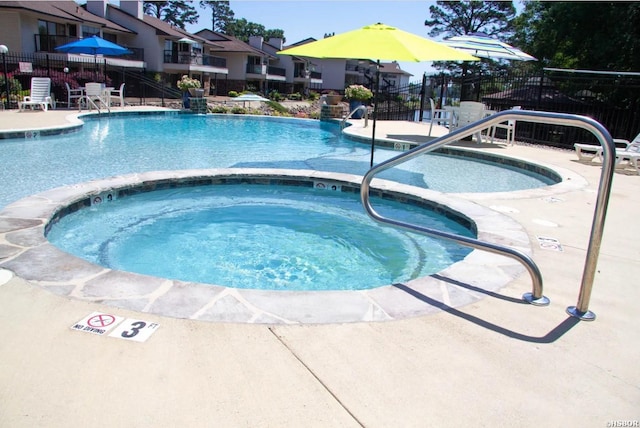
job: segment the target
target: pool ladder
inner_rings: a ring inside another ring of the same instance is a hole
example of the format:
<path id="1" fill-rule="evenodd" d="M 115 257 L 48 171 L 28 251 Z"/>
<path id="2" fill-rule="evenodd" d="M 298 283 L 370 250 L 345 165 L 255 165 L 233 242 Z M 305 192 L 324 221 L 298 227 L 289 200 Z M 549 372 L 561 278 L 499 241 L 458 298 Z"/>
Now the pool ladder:
<path id="1" fill-rule="evenodd" d="M 370 184 L 376 174 L 419 156 L 437 149 L 447 144 L 475 134 L 492 126 L 509 120 L 577 127 L 591 132 L 603 147 L 603 156 L 602 169 L 581 285 L 576 306 L 569 306 L 566 310 L 569 315 L 587 321 L 595 320 L 595 314 L 588 309 L 602 237 L 615 163 L 615 145 L 609 132 L 598 122 L 588 117 L 561 113 L 521 110 L 507 110 L 485 118 L 430 141 L 372 167 L 364 176 L 360 190 L 362 203 L 368 215 L 376 221 L 430 236 L 452 241 L 462 245 L 512 258 L 523 264 L 533 279 L 533 292 L 523 294 L 523 300 L 534 305 L 545 306 L 549 304 L 549 299 L 543 295 L 543 280 L 538 267 L 529 256 L 515 249 L 454 234 L 399 221 L 385 217 L 376 212 L 370 202 Z"/>
<path id="2" fill-rule="evenodd" d="M 99 107 L 92 98 L 86 95 L 81 98 L 78 101 L 79 110 L 81 111 L 81 103 L 85 101 L 90 112 L 92 106 L 98 111 L 98 115 L 102 113 Z M 105 101 L 100 98 L 98 98 L 100 103 L 106 108 L 109 113 L 111 113 L 110 108 L 110 106 Z"/>
<path id="3" fill-rule="evenodd" d="M 350 112 L 346 117 L 341 120 L 340 126 L 341 130 L 345 128 L 347 120 L 351 119 L 352 117 L 357 111 L 362 110 L 364 111 L 364 125 L 365 129 L 368 125 L 369 113 L 367 106 L 363 105 L 360 105 Z"/>

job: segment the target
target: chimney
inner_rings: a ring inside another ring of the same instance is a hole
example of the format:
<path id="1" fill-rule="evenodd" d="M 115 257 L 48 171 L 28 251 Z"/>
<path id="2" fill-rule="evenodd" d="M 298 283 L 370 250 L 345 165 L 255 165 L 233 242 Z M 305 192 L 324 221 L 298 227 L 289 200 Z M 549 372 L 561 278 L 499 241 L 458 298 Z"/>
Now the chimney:
<path id="1" fill-rule="evenodd" d="M 283 39 L 281 38 L 270 38 L 267 43 L 275 47 L 279 50 L 282 50 L 283 46 Z"/>
<path id="2" fill-rule="evenodd" d="M 249 40 L 249 44 L 250 46 L 258 49 L 262 49 L 263 37 L 261 36 L 250 36 Z"/>
<path id="3" fill-rule="evenodd" d="M 141 20 L 143 19 L 143 0 L 120 0 L 120 9 L 125 12 Z"/>
<path id="4" fill-rule="evenodd" d="M 108 3 L 108 0 L 87 0 L 86 7 L 88 12 L 103 18 L 106 18 L 106 11 Z"/>

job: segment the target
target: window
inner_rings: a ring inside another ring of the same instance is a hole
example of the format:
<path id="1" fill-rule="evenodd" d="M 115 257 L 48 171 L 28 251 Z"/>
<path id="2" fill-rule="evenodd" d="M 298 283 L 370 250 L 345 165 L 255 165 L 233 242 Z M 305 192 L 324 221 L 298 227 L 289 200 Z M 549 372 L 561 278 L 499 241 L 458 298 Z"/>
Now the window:
<path id="1" fill-rule="evenodd" d="M 42 20 L 38 20 L 38 24 L 39 34 L 44 35 L 54 36 L 58 35 L 62 36 L 66 35 L 65 29 L 66 29 L 65 24 L 56 23 Z"/>
<path id="2" fill-rule="evenodd" d="M 87 38 L 91 37 L 95 35 L 99 36 L 100 34 L 100 29 L 96 27 L 93 27 L 82 24 L 82 36 L 83 38 Z"/>
<path id="3" fill-rule="evenodd" d="M 38 32 L 39 36 L 38 41 L 39 44 L 37 49 L 41 51 L 52 51 L 57 46 L 66 42 L 66 26 L 67 25 L 43 20 L 38 20 Z"/>
<path id="4" fill-rule="evenodd" d="M 113 43 L 116 43 L 117 45 L 117 36 L 114 34 L 103 33 L 103 37 L 102 38 Z"/>

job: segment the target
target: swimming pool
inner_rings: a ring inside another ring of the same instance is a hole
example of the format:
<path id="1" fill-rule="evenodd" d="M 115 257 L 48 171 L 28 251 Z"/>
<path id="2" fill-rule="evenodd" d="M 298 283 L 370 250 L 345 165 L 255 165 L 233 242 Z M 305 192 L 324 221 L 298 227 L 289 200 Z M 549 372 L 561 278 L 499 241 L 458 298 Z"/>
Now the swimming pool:
<path id="1" fill-rule="evenodd" d="M 145 171 L 211 168 L 279 168 L 332 171 L 364 175 L 369 168 L 369 145 L 351 140 L 341 135 L 337 124 L 301 119 L 215 115 L 200 116 L 173 114 L 115 115 L 108 117 L 83 117 L 85 124 L 79 132 L 28 139 L 0 140 L 0 156 L 4 164 L 0 172 L 0 207 L 23 197 L 58 186 L 74 184 L 98 178 Z M 473 159 L 468 152 L 463 157 L 432 154 L 420 157 L 394 170 L 383 173 L 381 177 L 407 184 L 453 193 L 484 192 L 502 192 L 542 187 L 559 181 L 552 175 L 520 169 L 517 164 L 491 163 L 486 159 Z M 376 163 L 397 155 L 398 151 L 386 148 L 376 148 L 375 159 Z"/>
<path id="2" fill-rule="evenodd" d="M 472 250 L 450 242 L 383 226 L 370 219 L 362 209 L 359 194 L 352 192 L 343 192 L 340 185 L 321 182 L 312 187 L 309 180 L 296 185 L 271 184 L 247 183 L 183 186 L 177 181 L 172 188 L 128 195 L 123 190 L 95 197 L 91 206 L 62 217 L 52 225 L 46 237 L 57 247 L 93 263 L 109 268 L 166 278 L 235 287 L 268 290 L 362 290 L 411 280 L 438 272 L 463 259 Z M 436 212 L 428 207 L 377 198 L 373 201 L 386 215 L 426 227 L 475 238 L 468 220 Z"/>

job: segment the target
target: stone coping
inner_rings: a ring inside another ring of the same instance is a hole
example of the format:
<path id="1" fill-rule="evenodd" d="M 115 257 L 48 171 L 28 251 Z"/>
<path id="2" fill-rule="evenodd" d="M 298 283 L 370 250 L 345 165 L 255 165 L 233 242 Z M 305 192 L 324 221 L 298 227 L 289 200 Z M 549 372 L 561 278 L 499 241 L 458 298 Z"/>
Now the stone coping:
<path id="1" fill-rule="evenodd" d="M 483 251 L 474 250 L 463 260 L 436 274 L 403 283 L 356 291 L 278 291 L 239 289 L 160 278 L 104 268 L 61 251 L 45 239 L 45 230 L 58 213 L 106 192 L 142 187 L 153 188 L 159 185 L 179 181 L 235 179 L 302 181 L 319 180 L 339 183 L 347 188 L 359 188 L 362 176 L 306 170 L 260 169 L 229 169 L 158 171 L 113 177 L 52 189 L 12 203 L 0 212 L 0 267 L 8 269 L 34 284 L 61 296 L 104 304 L 120 308 L 172 317 L 208 321 L 269 324 L 330 323 L 385 321 L 419 316 L 439 311 L 441 305 L 455 307 L 469 304 L 502 287 L 524 272 L 525 268 L 513 259 Z M 386 195 L 405 196 L 444 208 L 475 224 L 478 239 L 511 247 L 531 256 L 530 240 L 524 228 L 508 216 L 472 202 L 449 195 L 385 180 L 374 179 L 371 188 Z"/>

